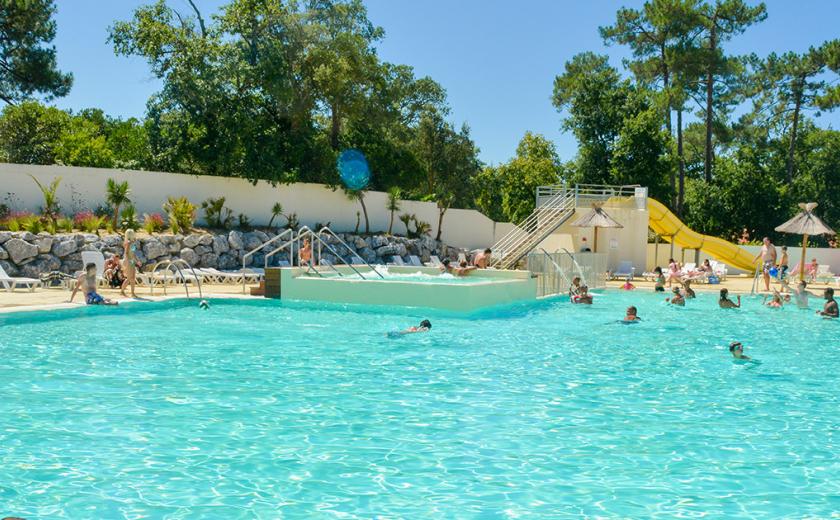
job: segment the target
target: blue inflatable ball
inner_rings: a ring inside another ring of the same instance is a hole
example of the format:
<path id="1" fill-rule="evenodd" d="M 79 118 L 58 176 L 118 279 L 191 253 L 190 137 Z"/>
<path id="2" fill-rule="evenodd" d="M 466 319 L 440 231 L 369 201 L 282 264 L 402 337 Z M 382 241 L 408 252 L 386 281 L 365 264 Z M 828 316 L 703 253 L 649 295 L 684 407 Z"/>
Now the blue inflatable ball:
<path id="1" fill-rule="evenodd" d="M 358 150 L 350 149 L 342 152 L 339 157 L 337 163 L 337 167 L 341 180 L 347 189 L 352 190 L 360 190 L 365 188 L 369 183 L 371 174 L 368 163 L 363 153 Z"/>
<path id="2" fill-rule="evenodd" d="M 770 277 L 777 277 L 778 273 L 778 269 L 774 267 L 773 267 L 768 270 Z"/>

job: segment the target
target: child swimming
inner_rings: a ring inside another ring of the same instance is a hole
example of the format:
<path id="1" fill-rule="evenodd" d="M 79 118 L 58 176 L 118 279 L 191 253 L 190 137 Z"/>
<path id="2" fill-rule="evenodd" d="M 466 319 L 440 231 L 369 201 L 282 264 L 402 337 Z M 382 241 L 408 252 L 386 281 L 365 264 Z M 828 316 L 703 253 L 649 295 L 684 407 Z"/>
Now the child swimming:
<path id="1" fill-rule="evenodd" d="M 668 302 L 674 305 L 681 306 L 685 306 L 685 299 L 681 293 L 679 287 L 672 288 L 673 296 L 669 298 L 666 298 L 666 302 Z"/>
<path id="2" fill-rule="evenodd" d="M 631 278 L 628 276 L 625 281 L 625 282 L 622 287 L 622 290 L 634 290 L 635 288 L 634 284 L 631 283 Z"/>
<path id="3" fill-rule="evenodd" d="M 593 299 L 592 295 L 588 291 L 588 285 L 581 285 L 578 294 L 574 295 L 571 299 L 572 303 L 581 304 L 586 304 L 590 305 L 593 303 Z"/>
<path id="4" fill-rule="evenodd" d="M 737 296 L 737 304 L 728 298 L 728 289 L 723 288 L 720 290 L 719 305 L 720 308 L 740 308 L 741 302 L 740 295 Z"/>
<path id="5" fill-rule="evenodd" d="M 735 359 L 742 360 L 751 360 L 751 358 L 743 354 L 744 347 L 741 342 L 734 341 L 730 344 L 729 349 Z"/>
<path id="6" fill-rule="evenodd" d="M 427 332 L 432 328 L 432 323 L 427 319 L 423 319 L 418 326 L 413 326 L 401 331 L 397 332 L 388 333 L 388 335 L 392 337 L 396 336 L 400 336 L 409 334 Z"/>

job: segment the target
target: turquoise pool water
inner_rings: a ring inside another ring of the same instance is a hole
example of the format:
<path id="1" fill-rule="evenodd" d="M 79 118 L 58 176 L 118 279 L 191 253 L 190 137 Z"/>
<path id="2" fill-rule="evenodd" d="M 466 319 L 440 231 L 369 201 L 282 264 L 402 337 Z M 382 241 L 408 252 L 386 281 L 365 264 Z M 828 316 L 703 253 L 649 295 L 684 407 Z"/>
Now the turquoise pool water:
<path id="1" fill-rule="evenodd" d="M 606 292 L 590 307 L 543 301 L 466 319 L 440 314 L 292 305 L 272 302 L 216 302 L 204 313 L 192 301 L 0 317 L 0 514 L 36 518 L 268 518 L 289 517 L 486 518 L 545 517 L 666 518 L 707 516 L 711 518 L 827 518 L 840 511 L 839 322 L 821 320 L 808 311 L 766 309 L 749 300 L 741 311 L 718 311 L 712 295 L 702 295 L 685 309 L 667 308 L 656 295 Z M 433 321 L 432 333 L 387 339 L 386 332 L 415 324 L 425 316 Z M 759 363 L 735 364 L 725 346 L 733 337 L 742 340 Z M 616 323 L 629 303 L 637 304 L 644 323 L 628 326 Z"/>

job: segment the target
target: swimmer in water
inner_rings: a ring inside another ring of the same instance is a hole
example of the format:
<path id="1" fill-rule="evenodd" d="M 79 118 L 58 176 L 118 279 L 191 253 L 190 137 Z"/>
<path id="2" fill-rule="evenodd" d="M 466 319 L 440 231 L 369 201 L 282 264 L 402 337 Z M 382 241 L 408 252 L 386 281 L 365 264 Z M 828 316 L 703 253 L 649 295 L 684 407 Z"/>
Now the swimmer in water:
<path id="1" fill-rule="evenodd" d="M 834 298 L 834 292 L 833 288 L 826 288 L 824 292 L 824 298 L 826 302 L 822 311 L 817 311 L 817 315 L 818 314 L 824 317 L 831 318 L 838 318 L 838 305 Z"/>
<path id="2" fill-rule="evenodd" d="M 666 302 L 668 302 L 674 305 L 681 306 L 685 306 L 685 299 L 681 293 L 679 287 L 675 287 L 671 290 L 673 291 L 673 296 L 669 298 L 666 298 Z"/>
<path id="3" fill-rule="evenodd" d="M 799 281 L 796 286 L 792 288 L 788 283 L 786 279 L 782 279 L 780 282 L 784 290 L 788 291 L 788 293 L 792 294 L 798 308 L 803 309 L 807 309 L 809 306 L 809 298 L 816 295 L 807 290 L 807 283 L 803 280 Z"/>
<path id="4" fill-rule="evenodd" d="M 208 310 L 209 308 L 209 302 L 206 301 L 208 300 L 202 300 L 199 304 L 199 308 L 203 310 Z"/>
<path id="5" fill-rule="evenodd" d="M 572 280 L 571 285 L 569 289 L 569 295 L 572 300 L 580 293 L 581 283 L 581 279 L 579 276 L 575 276 Z"/>
<path id="6" fill-rule="evenodd" d="M 624 317 L 623 321 L 627 323 L 639 322 L 641 319 L 637 314 L 637 309 L 634 305 L 627 308 L 625 317 Z"/>
<path id="7" fill-rule="evenodd" d="M 399 332 L 402 335 L 415 333 L 428 332 L 433 327 L 430 321 L 424 318 L 418 326 L 414 326 Z"/>
<path id="8" fill-rule="evenodd" d="M 743 347 L 742 343 L 736 341 L 730 344 L 729 349 L 735 359 L 742 360 L 751 360 L 751 358 L 743 354 L 744 347 Z"/>
<path id="9" fill-rule="evenodd" d="M 634 284 L 631 283 L 631 278 L 628 276 L 625 281 L 625 282 L 622 287 L 623 290 L 634 290 L 635 288 Z"/>
<path id="10" fill-rule="evenodd" d="M 572 303 L 581 304 L 585 304 L 590 305 L 593 303 L 593 299 L 592 295 L 588 291 L 588 285 L 580 285 L 579 293 L 572 297 Z"/>
<path id="11" fill-rule="evenodd" d="M 682 282 L 683 287 L 684 285 L 685 294 L 685 298 L 696 298 L 696 295 L 694 290 L 690 288 L 691 282 L 691 281 L 687 279 Z"/>
<path id="12" fill-rule="evenodd" d="M 767 295 L 765 295 L 764 300 L 766 306 L 774 308 L 782 308 L 784 303 L 781 296 L 779 292 L 774 288 L 772 298 L 768 303 L 767 299 Z"/>
<path id="13" fill-rule="evenodd" d="M 737 296 L 737 304 L 728 298 L 728 289 L 722 288 L 720 291 L 719 303 L 719 307 L 724 309 L 733 308 L 740 308 L 741 302 L 740 295 Z"/>

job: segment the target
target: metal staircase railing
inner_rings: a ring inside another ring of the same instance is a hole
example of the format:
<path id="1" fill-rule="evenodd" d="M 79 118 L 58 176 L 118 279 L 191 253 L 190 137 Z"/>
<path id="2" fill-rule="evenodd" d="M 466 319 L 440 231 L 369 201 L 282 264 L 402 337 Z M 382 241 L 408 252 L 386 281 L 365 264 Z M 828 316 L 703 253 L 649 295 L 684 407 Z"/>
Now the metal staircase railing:
<path id="1" fill-rule="evenodd" d="M 167 283 L 168 285 L 167 274 L 173 267 L 177 273 L 179 279 L 183 282 L 187 298 L 189 298 L 189 283 L 190 279 L 184 275 L 180 267 L 182 265 L 189 269 L 192 273 L 192 278 L 196 283 L 200 298 L 203 298 L 201 283 L 201 278 L 189 263 L 182 259 L 168 259 L 156 263 L 148 274 L 150 283 L 150 292 L 153 296 L 155 276 L 158 267 L 163 266 L 163 291 L 165 296 L 167 293 Z M 173 281 L 177 280 L 173 276 Z"/>
<path id="2" fill-rule="evenodd" d="M 352 264 L 343 260 L 342 256 L 328 243 L 322 238 L 322 234 L 326 233 L 336 239 L 349 250 L 349 246 L 333 232 L 328 227 L 324 227 L 317 233 L 305 225 L 300 229 L 296 238 L 297 243 L 297 250 L 300 251 L 300 240 L 310 236 L 312 240 L 318 242 L 318 253 L 319 259 L 321 252 L 323 246 L 338 259 L 346 265 L 363 280 L 368 279 Z M 384 279 L 384 276 L 368 263 L 362 259 L 365 265 L 370 268 L 372 272 Z M 340 276 L 345 276 L 331 263 L 320 264 L 327 265 Z M 313 271 L 319 276 L 323 275 L 315 268 L 311 266 L 307 273 Z"/>
<path id="3" fill-rule="evenodd" d="M 533 211 L 531 215 L 522 222 L 513 230 L 492 246 L 493 256 L 492 267 L 504 269 L 514 267 L 517 263 L 555 230 L 565 222 L 573 215 L 575 210 L 576 192 L 570 189 L 562 189 Z"/>

